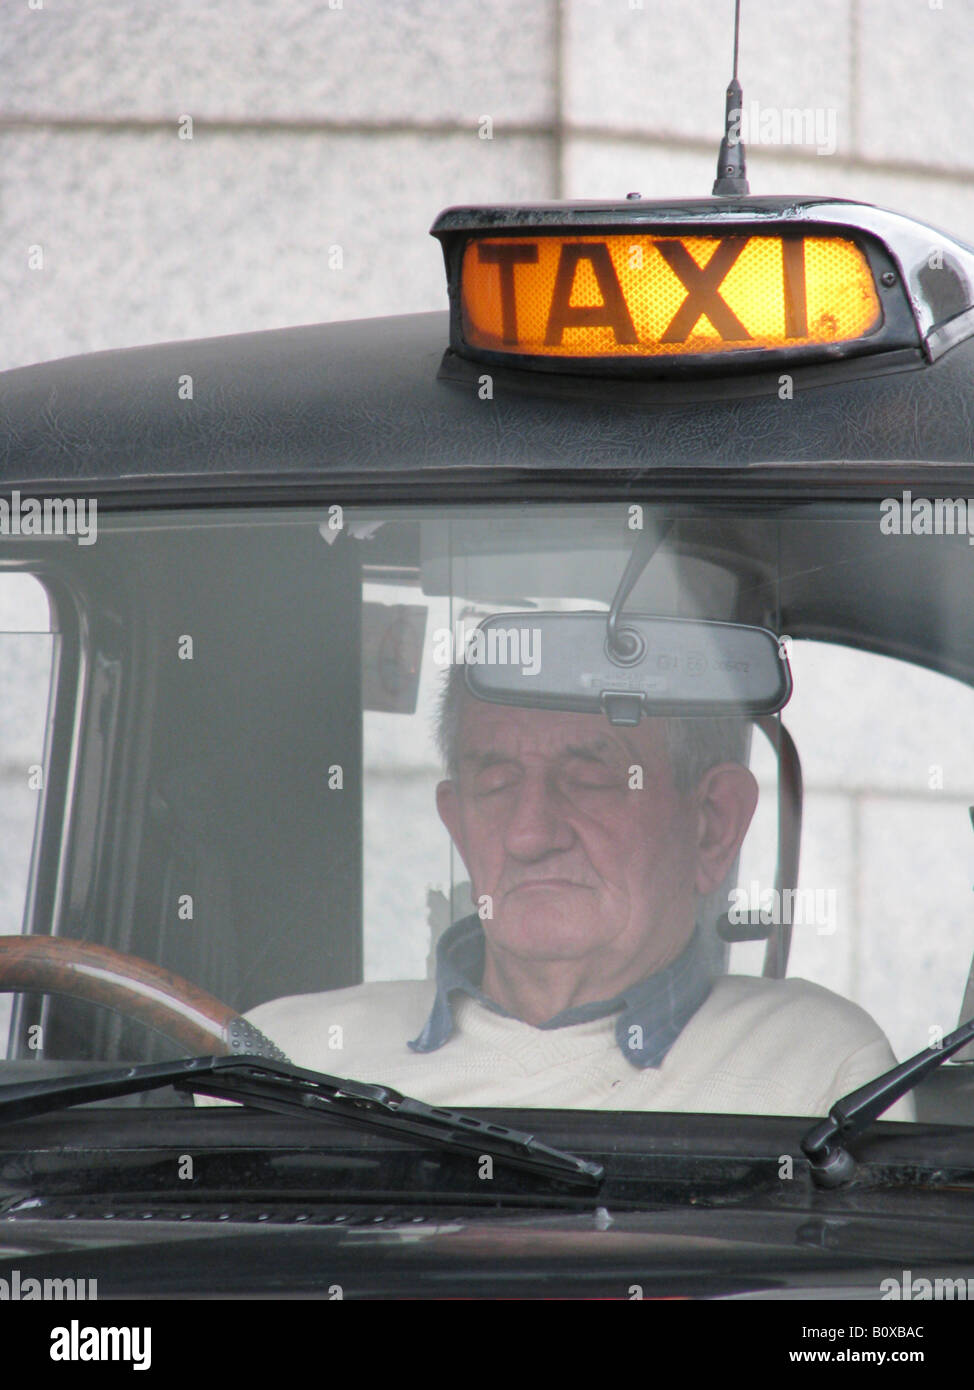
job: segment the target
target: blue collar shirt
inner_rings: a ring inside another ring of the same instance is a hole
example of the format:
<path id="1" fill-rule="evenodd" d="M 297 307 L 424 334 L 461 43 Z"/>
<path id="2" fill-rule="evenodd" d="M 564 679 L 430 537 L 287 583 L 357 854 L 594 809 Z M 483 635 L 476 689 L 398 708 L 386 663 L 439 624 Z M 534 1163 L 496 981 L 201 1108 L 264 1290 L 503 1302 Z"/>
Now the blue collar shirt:
<path id="1" fill-rule="evenodd" d="M 672 964 L 629 987 L 613 999 L 568 1007 L 540 1026 L 542 1030 L 557 1029 L 618 1014 L 614 1031 L 618 1047 L 629 1062 L 638 1068 L 659 1067 L 680 1033 L 711 992 L 714 981 L 709 955 L 705 950 L 699 926 L 682 954 Z M 440 939 L 437 948 L 436 992 L 432 1010 L 419 1036 L 407 1044 L 414 1052 L 425 1053 L 440 1049 L 456 1031 L 451 1000 L 456 993 L 463 993 L 504 1018 L 512 1015 L 481 991 L 486 941 L 480 919 L 474 914 L 453 924 Z"/>

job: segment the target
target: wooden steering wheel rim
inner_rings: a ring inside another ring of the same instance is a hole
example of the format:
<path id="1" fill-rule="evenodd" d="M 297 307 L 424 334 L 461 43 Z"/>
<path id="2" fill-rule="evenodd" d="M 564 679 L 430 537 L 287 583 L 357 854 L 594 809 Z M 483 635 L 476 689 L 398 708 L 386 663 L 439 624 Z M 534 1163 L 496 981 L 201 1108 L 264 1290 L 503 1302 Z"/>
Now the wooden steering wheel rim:
<path id="1" fill-rule="evenodd" d="M 105 1006 L 151 1027 L 193 1055 L 224 1055 L 238 1053 L 284 1058 L 284 1054 L 254 1026 L 226 1004 L 188 980 L 156 964 L 97 944 L 59 937 L 30 935 L 22 936 L 0 936 L 0 992 L 34 991 L 61 995 Z"/>

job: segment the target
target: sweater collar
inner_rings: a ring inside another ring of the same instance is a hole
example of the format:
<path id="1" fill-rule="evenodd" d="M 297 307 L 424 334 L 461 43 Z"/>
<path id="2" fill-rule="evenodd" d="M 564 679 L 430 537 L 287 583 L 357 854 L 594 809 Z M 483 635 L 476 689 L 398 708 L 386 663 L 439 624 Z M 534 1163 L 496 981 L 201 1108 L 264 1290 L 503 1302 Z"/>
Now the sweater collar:
<path id="1" fill-rule="evenodd" d="M 612 999 L 567 1008 L 540 1026 L 540 1030 L 551 1030 L 618 1014 L 614 1031 L 619 1049 L 629 1062 L 638 1068 L 659 1067 L 686 1024 L 707 998 L 713 986 L 713 974 L 699 925 L 682 954 L 670 965 L 630 987 Z M 433 1006 L 422 1032 L 407 1045 L 415 1052 L 432 1052 L 443 1046 L 456 1030 L 451 997 L 458 991 L 505 1018 L 512 1016 L 480 990 L 485 958 L 485 937 L 479 917 L 474 914 L 453 924 L 440 939 L 437 948 L 437 986 Z"/>

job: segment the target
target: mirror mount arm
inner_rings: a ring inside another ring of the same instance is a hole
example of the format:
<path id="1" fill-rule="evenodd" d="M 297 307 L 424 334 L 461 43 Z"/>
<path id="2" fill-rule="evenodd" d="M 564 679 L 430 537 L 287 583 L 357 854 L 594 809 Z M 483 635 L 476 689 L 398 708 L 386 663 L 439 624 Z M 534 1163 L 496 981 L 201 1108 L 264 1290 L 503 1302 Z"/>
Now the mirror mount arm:
<path id="1" fill-rule="evenodd" d="M 634 545 L 610 606 L 607 621 L 607 644 L 610 655 L 622 661 L 631 660 L 637 653 L 634 637 L 619 627 L 622 610 L 628 597 L 671 528 L 671 523 L 667 523 L 655 532 L 645 531 L 640 534 Z"/>

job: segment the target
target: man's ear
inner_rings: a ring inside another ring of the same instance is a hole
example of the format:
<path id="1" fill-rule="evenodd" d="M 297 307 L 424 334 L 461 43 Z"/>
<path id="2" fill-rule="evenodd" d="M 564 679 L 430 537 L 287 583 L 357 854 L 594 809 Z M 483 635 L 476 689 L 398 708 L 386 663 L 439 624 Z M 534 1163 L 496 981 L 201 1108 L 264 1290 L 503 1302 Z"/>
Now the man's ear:
<path id="1" fill-rule="evenodd" d="M 461 809 L 458 790 L 455 782 L 451 780 L 443 780 L 436 787 L 436 807 L 441 820 L 447 829 L 462 858 L 466 861 Z"/>
<path id="2" fill-rule="evenodd" d="M 711 768 L 703 776 L 693 794 L 697 818 L 697 843 L 695 885 L 698 892 L 705 895 L 716 890 L 729 872 L 752 819 L 758 800 L 758 784 L 749 770 L 738 763 L 724 763 Z"/>

